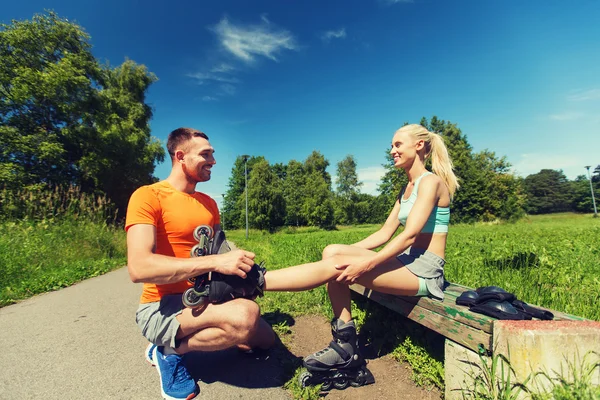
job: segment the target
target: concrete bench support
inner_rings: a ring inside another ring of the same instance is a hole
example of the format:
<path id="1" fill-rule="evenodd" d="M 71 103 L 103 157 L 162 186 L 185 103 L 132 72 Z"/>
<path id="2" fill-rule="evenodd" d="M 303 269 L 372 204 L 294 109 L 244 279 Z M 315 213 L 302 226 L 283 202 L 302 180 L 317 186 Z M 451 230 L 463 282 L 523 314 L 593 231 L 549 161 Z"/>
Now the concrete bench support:
<path id="1" fill-rule="evenodd" d="M 528 388 L 536 392 L 549 392 L 553 384 L 539 373 L 544 373 L 553 378 L 560 376 L 572 382 L 573 366 L 580 375 L 586 361 L 588 368 L 600 362 L 600 322 L 592 321 L 517 321 L 495 320 L 493 324 L 493 355 L 502 354 L 509 360 L 514 373 L 511 377 L 511 382 L 524 382 L 529 376 L 533 377 L 527 384 Z M 463 399 L 461 389 L 473 387 L 473 377 L 479 373 L 480 357 L 474 352 L 447 339 L 445 349 L 446 390 L 445 399 Z M 591 378 L 591 384 L 600 385 L 600 368 L 596 368 Z M 524 392 L 522 398 L 528 398 Z"/>

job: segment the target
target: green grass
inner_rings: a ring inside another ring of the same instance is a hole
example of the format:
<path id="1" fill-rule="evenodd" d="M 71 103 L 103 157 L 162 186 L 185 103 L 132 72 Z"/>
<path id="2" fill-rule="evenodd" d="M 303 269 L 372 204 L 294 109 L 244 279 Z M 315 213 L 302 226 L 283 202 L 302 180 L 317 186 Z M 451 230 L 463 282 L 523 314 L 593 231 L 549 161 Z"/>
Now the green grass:
<path id="1" fill-rule="evenodd" d="M 600 320 L 600 309 L 596 306 L 600 301 L 600 247 L 597 242 L 600 237 L 600 219 L 593 219 L 590 215 L 559 214 L 529 217 L 516 223 L 453 225 L 448 239 L 446 275 L 448 280 L 472 287 L 495 285 L 515 293 L 523 301 L 590 319 Z M 382 355 L 390 353 L 396 358 L 408 362 L 413 368 L 415 382 L 425 386 L 435 386 L 443 391 L 443 337 L 378 305 L 355 296 L 353 313 L 364 335 Z M 228 238 L 240 247 L 256 252 L 258 261 L 265 261 L 269 270 L 318 260 L 324 246 L 333 243 L 354 243 L 378 229 L 378 224 L 354 227 L 342 227 L 335 231 L 322 231 L 312 228 L 288 229 L 272 234 L 251 230 L 247 240 L 243 230 L 227 231 Z M 325 288 L 321 287 L 307 292 L 289 293 L 270 292 L 259 300 L 263 312 L 285 313 L 293 317 L 314 312 L 331 318 L 331 310 Z M 324 346 L 330 338 L 323 338 Z"/>
<path id="2" fill-rule="evenodd" d="M 600 321 L 600 244 L 600 220 L 589 215 L 559 214 L 530 217 L 513 224 L 452 225 L 448 241 L 446 274 L 448 280 L 472 287 L 498 285 L 514 293 L 526 302 Z M 46 218 L 39 222 L 0 222 L 0 307 L 39 293 L 55 290 L 126 265 L 124 231 L 83 216 L 73 215 L 65 218 Z M 353 313 L 361 332 L 380 354 L 389 354 L 412 365 L 416 382 L 426 386 L 436 386 L 443 391 L 443 338 L 419 325 L 359 296 L 354 296 Z M 227 237 L 241 247 L 257 253 L 257 261 L 265 261 L 269 270 L 319 260 L 324 247 L 332 243 L 353 243 L 378 230 L 379 224 L 354 227 L 341 227 L 333 231 L 325 231 L 314 228 L 287 228 L 274 234 L 251 230 L 249 239 L 245 239 L 245 230 L 227 231 Z M 306 292 L 288 293 L 270 292 L 258 300 L 263 311 L 281 336 L 287 336 L 294 317 L 309 314 L 318 314 L 331 318 L 331 310 L 326 290 L 323 286 Z M 291 382 L 288 386 L 300 398 L 315 395 L 295 389 Z M 323 346 L 330 340 L 324 337 Z"/>
<path id="3" fill-rule="evenodd" d="M 59 289 L 73 284 L 79 281 L 105 273 L 126 264 L 125 251 L 125 235 L 122 229 L 112 228 L 103 223 L 93 222 L 85 219 L 66 218 L 53 221 L 46 220 L 38 223 L 24 222 L 0 222 L 0 307 L 5 306 L 34 295 Z"/>

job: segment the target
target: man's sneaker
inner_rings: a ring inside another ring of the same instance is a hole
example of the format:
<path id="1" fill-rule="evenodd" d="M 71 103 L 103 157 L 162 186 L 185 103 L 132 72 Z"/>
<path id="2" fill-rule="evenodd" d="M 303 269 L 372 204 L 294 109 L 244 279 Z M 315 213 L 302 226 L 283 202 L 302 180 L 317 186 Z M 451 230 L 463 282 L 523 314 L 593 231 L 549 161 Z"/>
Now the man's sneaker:
<path id="1" fill-rule="evenodd" d="M 153 355 L 154 349 L 156 346 L 155 344 L 151 343 L 147 346 L 147 347 L 145 351 L 145 358 L 148 363 L 152 366 L 155 366 L 156 364 L 153 359 Z"/>
<path id="2" fill-rule="evenodd" d="M 183 362 L 183 356 L 176 354 L 164 355 L 164 347 L 158 346 L 154 348 L 152 358 L 157 368 L 161 382 L 161 391 L 164 399 L 171 400 L 189 400 L 195 398 L 199 393 L 199 388 L 196 382 L 190 375 Z"/>

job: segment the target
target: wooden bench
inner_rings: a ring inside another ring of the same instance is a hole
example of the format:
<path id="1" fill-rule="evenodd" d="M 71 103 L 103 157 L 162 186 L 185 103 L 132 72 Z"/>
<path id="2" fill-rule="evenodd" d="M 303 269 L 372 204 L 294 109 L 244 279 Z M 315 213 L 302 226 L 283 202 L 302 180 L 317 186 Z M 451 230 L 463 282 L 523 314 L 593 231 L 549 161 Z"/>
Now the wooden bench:
<path id="1" fill-rule="evenodd" d="M 426 297 L 409 297 L 384 294 L 366 288 L 358 284 L 350 286 L 353 291 L 370 299 L 446 337 L 446 354 L 445 358 L 446 378 L 446 399 L 462 397 L 456 394 L 458 381 L 463 382 L 465 376 L 452 377 L 453 382 L 449 382 L 449 372 L 454 374 L 458 364 L 449 358 L 457 358 L 458 353 L 454 349 L 466 350 L 471 355 L 466 355 L 471 363 L 478 360 L 478 354 L 491 355 L 498 350 L 496 337 L 501 331 L 504 338 L 518 335 L 505 330 L 505 322 L 512 328 L 515 321 L 500 321 L 482 314 L 471 312 L 468 307 L 456 305 L 456 299 L 462 292 L 473 289 L 455 284 L 450 284 L 444 289 L 445 297 L 443 301 L 436 300 Z M 537 321 L 544 324 L 546 332 L 549 323 L 559 321 L 588 321 L 583 318 L 556 311 L 550 310 L 555 316 L 554 321 Z M 588 320 L 592 324 L 593 336 L 584 340 L 593 340 L 599 342 L 591 346 L 593 350 L 600 351 L 600 323 Z M 526 359 L 530 347 L 536 347 L 527 341 L 523 349 L 518 349 Z M 530 323 L 527 329 L 531 330 L 531 321 L 525 321 Z M 449 369 L 449 362 L 455 363 Z M 510 344 L 514 348 L 520 345 Z M 453 355 L 448 355 L 450 348 Z M 559 322 L 556 326 L 565 325 Z M 526 334 L 531 336 L 531 331 Z M 494 335 L 496 329 L 498 334 Z M 511 359 L 511 366 L 514 366 Z"/>

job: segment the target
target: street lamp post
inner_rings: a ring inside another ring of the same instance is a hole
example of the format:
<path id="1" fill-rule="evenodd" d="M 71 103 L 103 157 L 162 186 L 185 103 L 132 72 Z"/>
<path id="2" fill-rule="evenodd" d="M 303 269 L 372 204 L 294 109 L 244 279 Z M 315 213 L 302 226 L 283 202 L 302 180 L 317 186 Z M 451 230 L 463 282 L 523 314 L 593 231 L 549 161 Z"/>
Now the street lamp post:
<path id="1" fill-rule="evenodd" d="M 246 239 L 248 239 L 248 194 L 247 173 L 247 161 L 250 156 L 248 155 L 242 155 L 245 165 L 245 209 L 246 229 Z"/>
<path id="2" fill-rule="evenodd" d="M 594 211 L 594 218 L 598 217 L 595 199 L 592 182 L 590 171 L 590 167 L 592 166 L 585 166 L 586 170 L 587 169 L 589 181 L 590 183 L 590 188 L 592 196 Z"/>

